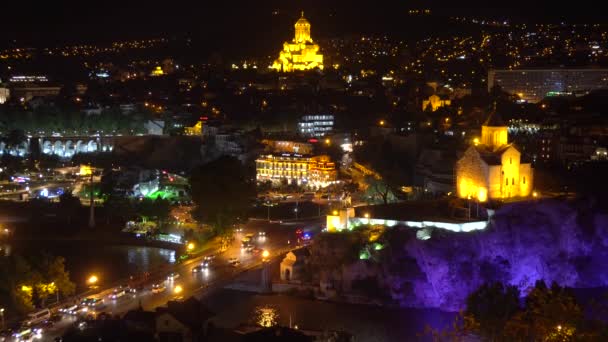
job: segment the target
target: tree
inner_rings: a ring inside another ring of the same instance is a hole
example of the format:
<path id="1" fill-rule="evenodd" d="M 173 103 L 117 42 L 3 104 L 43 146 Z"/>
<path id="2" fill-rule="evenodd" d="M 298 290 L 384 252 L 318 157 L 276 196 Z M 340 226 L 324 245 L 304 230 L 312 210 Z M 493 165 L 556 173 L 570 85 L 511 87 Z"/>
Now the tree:
<path id="1" fill-rule="evenodd" d="M 46 256 L 48 262 L 45 265 L 43 272 L 47 284 L 54 284 L 47 287 L 49 294 L 55 294 L 57 290 L 61 295 L 66 296 L 72 295 L 75 291 L 75 284 L 69 279 L 69 272 L 65 268 L 65 260 L 62 256 L 54 257 Z"/>
<path id="2" fill-rule="evenodd" d="M 391 188 L 383 179 L 379 179 L 375 177 L 371 176 L 366 176 L 365 181 L 367 184 L 367 189 L 365 195 L 369 199 L 371 203 L 375 203 L 379 202 L 385 205 L 389 203 L 395 202 L 397 199 L 394 193 Z"/>
<path id="3" fill-rule="evenodd" d="M 24 132 L 23 130 L 17 129 L 12 129 L 7 135 L 5 139 L 6 144 L 8 148 L 15 148 L 19 146 L 23 143 L 27 141 L 27 137 Z"/>
<path id="4" fill-rule="evenodd" d="M 65 216 L 67 220 L 67 225 L 71 224 L 73 215 L 76 215 L 81 207 L 80 199 L 74 196 L 69 192 L 64 192 L 59 198 L 60 202 L 59 203 L 59 209 L 63 216 Z"/>
<path id="5" fill-rule="evenodd" d="M 574 335 L 583 336 L 576 330 L 580 330 L 583 319 L 583 312 L 581 308 L 577 303 L 573 295 L 566 289 L 554 283 L 549 289 L 543 281 L 538 281 L 533 289 L 526 298 L 524 310 L 515 315 L 508 323 L 505 328 L 505 337 L 516 338 L 526 340 L 563 341 L 572 340 Z"/>
<path id="6" fill-rule="evenodd" d="M 196 218 L 212 226 L 215 235 L 222 236 L 223 247 L 226 247 L 231 235 L 231 227 L 246 215 L 255 197 L 255 184 L 252 177 L 248 174 L 243 166 L 236 158 L 226 156 L 199 167 L 193 171 L 190 181 L 192 197 L 197 207 L 193 213 Z"/>
<path id="7" fill-rule="evenodd" d="M 502 340 L 506 323 L 519 311 L 519 290 L 513 286 L 505 286 L 501 283 L 496 283 L 492 284 L 485 284 L 467 297 L 467 307 L 465 313 L 468 319 L 464 320 L 467 328 L 479 334 L 484 340 L 493 341 L 498 341 Z"/>
<path id="8" fill-rule="evenodd" d="M 169 217 L 170 207 L 169 201 L 160 198 L 160 197 L 155 200 L 148 198 L 144 198 L 140 201 L 136 202 L 135 210 L 140 217 L 145 221 L 151 218 L 156 220 L 160 222 L 165 220 Z"/>

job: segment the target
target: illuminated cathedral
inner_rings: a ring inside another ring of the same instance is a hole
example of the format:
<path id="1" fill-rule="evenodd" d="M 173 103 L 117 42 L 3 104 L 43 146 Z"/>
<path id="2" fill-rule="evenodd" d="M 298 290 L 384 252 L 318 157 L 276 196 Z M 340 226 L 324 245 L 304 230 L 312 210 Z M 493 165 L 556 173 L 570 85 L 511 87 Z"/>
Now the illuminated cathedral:
<path id="1" fill-rule="evenodd" d="M 473 198 L 483 202 L 489 199 L 505 199 L 517 197 L 527 197 L 532 194 L 533 184 L 533 170 L 530 162 L 522 162 L 522 155 L 514 145 L 508 143 L 508 130 L 495 109 L 482 126 L 481 141 L 476 139 L 474 144 L 467 149 L 462 158 L 457 161 L 456 168 L 456 183 L 458 196 L 462 198 Z"/>
<path id="2" fill-rule="evenodd" d="M 316 68 L 323 69 L 323 55 L 319 53 L 319 45 L 313 43 L 310 33 L 311 24 L 304 17 L 303 11 L 300 18 L 295 24 L 295 38 L 290 42 L 284 42 L 283 49 L 280 53 L 279 58 L 275 60 L 271 68 L 285 72 L 290 72 L 300 70 L 308 70 Z"/>

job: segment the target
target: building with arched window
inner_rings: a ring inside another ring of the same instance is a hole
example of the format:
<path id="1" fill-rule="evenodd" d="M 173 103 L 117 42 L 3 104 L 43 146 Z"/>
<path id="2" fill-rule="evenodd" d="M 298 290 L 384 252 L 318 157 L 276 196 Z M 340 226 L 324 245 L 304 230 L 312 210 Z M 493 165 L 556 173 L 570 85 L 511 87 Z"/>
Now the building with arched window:
<path id="1" fill-rule="evenodd" d="M 522 154 L 513 144 L 509 144 L 507 127 L 501 119 L 495 109 L 483 125 L 481 132 L 481 139 L 467 149 L 462 157 L 456 163 L 456 184 L 458 196 L 462 198 L 474 198 L 482 202 L 492 199 L 504 199 L 518 197 L 527 197 L 532 194 L 533 186 L 533 171 L 530 162 L 522 161 Z"/>
<path id="2" fill-rule="evenodd" d="M 295 24 L 295 36 L 291 42 L 284 42 L 283 49 L 280 53 L 279 58 L 275 60 L 271 68 L 279 71 L 290 72 L 300 70 L 308 70 L 318 68 L 323 70 L 323 55 L 318 53 L 320 45 L 313 43 L 310 33 L 311 26 L 307 19 L 305 19 L 302 11 L 301 18 Z"/>

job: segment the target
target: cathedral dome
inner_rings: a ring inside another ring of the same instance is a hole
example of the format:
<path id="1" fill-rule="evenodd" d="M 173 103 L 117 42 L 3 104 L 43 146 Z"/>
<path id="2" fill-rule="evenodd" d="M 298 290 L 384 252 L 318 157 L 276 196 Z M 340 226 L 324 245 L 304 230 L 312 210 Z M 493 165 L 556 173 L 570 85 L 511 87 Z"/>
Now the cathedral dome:
<path id="1" fill-rule="evenodd" d="M 506 126 L 506 125 L 501 116 L 497 111 L 496 108 L 496 103 L 494 103 L 493 109 L 490 113 L 487 119 L 483 124 L 484 126 L 495 127 L 501 127 Z"/>
<path id="2" fill-rule="evenodd" d="M 305 18 L 304 17 L 304 13 L 302 10 L 301 16 L 295 24 L 296 27 L 301 26 L 306 26 L 310 27 L 310 25 L 309 21 Z"/>

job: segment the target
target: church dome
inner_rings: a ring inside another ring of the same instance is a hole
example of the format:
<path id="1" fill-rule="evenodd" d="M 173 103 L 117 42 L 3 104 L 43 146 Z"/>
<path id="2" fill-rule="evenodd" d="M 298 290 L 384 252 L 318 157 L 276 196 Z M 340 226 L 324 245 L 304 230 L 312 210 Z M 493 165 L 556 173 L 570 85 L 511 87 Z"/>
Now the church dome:
<path id="1" fill-rule="evenodd" d="M 496 104 L 494 104 L 494 108 L 493 109 L 490 113 L 487 119 L 483 124 L 483 126 L 496 127 L 500 127 L 507 126 L 503 120 L 501 116 L 497 111 L 496 108 Z"/>
<path id="2" fill-rule="evenodd" d="M 310 25 L 309 21 L 305 18 L 304 17 L 304 13 L 302 10 L 301 16 L 295 24 L 296 27 L 301 26 L 310 26 Z"/>

